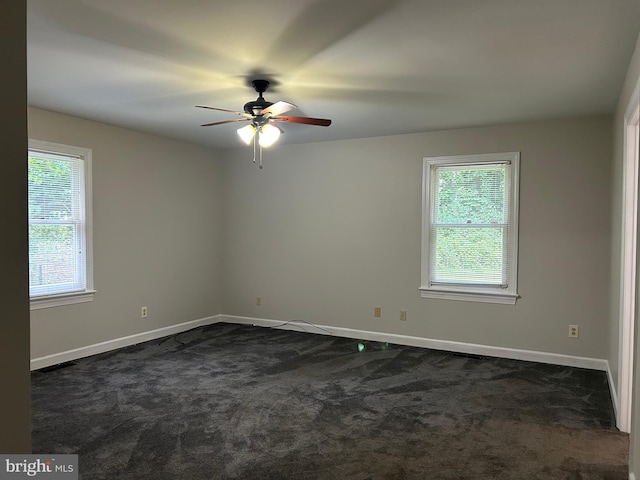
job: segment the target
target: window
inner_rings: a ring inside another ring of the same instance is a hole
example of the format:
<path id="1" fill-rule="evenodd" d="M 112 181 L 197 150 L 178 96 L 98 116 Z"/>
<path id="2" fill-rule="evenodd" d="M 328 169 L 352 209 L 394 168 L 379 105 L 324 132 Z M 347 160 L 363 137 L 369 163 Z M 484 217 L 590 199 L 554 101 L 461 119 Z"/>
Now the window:
<path id="1" fill-rule="evenodd" d="M 29 287 L 32 309 L 91 301 L 93 296 L 92 260 L 91 197 L 91 149 L 82 148 L 33 140 L 29 140 L 28 158 L 29 274 Z"/>
<path id="2" fill-rule="evenodd" d="M 423 238 L 421 295 L 425 297 L 498 303 L 515 304 L 517 297 L 517 252 L 519 153 L 509 153 L 425 158 L 423 165 Z"/>

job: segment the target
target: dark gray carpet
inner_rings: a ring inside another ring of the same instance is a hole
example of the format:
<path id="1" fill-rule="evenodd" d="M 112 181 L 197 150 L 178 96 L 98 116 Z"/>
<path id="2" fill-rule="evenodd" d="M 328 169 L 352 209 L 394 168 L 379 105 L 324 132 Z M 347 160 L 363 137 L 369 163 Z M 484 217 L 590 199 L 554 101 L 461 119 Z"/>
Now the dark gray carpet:
<path id="1" fill-rule="evenodd" d="M 364 351 L 358 353 L 356 340 L 247 326 L 218 324 L 84 359 L 57 370 L 33 372 L 33 453 L 79 453 L 81 478 L 118 480 L 281 479 L 593 479 L 622 480 L 628 478 L 628 436 L 616 430 L 606 378 L 604 372 L 501 359 L 468 357 L 432 350 L 368 342 Z"/>

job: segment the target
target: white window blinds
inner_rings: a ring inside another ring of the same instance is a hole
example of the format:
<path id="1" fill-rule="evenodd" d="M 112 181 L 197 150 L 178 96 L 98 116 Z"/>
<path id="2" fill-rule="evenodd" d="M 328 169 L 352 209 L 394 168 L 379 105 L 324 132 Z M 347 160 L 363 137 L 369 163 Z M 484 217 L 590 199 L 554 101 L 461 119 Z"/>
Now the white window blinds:
<path id="1" fill-rule="evenodd" d="M 81 156 L 29 149 L 28 165 L 29 264 L 29 281 L 30 293 L 32 297 L 78 292 L 86 289 L 86 243 L 84 161 Z"/>
<path id="2" fill-rule="evenodd" d="M 430 284 L 467 284 L 500 286 L 506 288 L 508 284 L 509 259 L 507 252 L 509 233 L 509 190 L 510 164 L 506 162 L 496 164 L 443 166 L 433 165 L 431 174 L 433 198 L 431 206 L 431 247 Z"/>

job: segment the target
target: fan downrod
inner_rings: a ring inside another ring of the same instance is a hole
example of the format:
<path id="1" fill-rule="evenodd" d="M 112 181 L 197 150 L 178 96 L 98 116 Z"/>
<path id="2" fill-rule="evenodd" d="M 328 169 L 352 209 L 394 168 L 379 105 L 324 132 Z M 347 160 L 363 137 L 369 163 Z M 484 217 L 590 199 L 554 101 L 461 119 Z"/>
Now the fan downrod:
<path id="1" fill-rule="evenodd" d="M 261 115 L 262 111 L 273 104 L 272 102 L 269 102 L 264 99 L 262 94 L 267 90 L 270 84 L 269 80 L 257 79 L 251 82 L 253 87 L 259 95 L 255 101 L 247 102 L 244 106 L 244 111 L 249 114 L 255 116 Z"/>

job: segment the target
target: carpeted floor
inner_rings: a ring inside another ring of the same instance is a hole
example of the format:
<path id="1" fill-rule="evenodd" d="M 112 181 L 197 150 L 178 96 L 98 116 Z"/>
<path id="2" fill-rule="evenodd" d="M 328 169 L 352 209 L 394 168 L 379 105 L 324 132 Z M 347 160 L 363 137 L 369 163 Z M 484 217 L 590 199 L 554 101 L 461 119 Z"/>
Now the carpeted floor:
<path id="1" fill-rule="evenodd" d="M 467 357 L 446 352 L 369 342 L 360 353 L 355 340 L 248 326 L 218 324 L 84 359 L 59 369 L 32 373 L 34 453 L 79 453 L 81 478 L 85 480 L 339 479 L 513 479 L 622 480 L 628 478 L 628 436 L 616 430 L 605 372 L 500 359 Z"/>

